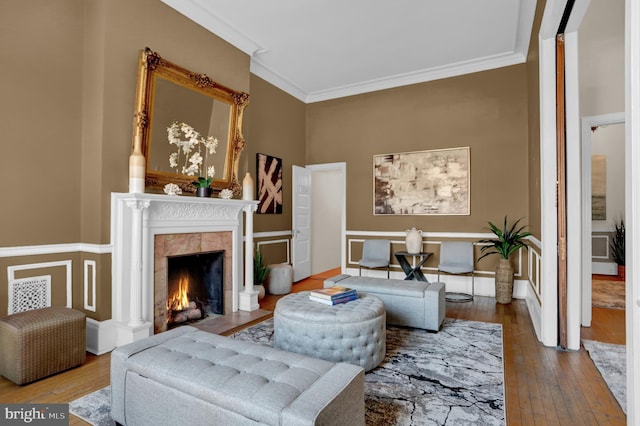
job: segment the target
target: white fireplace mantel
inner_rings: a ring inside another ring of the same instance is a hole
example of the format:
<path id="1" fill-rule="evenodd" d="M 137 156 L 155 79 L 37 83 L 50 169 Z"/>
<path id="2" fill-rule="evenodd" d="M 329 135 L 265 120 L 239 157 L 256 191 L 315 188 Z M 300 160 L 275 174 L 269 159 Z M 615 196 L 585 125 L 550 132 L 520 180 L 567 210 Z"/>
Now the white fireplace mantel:
<path id="1" fill-rule="evenodd" d="M 115 346 L 119 346 L 153 334 L 154 296 L 154 239 L 157 234 L 232 232 L 232 311 L 258 309 L 257 293 L 253 288 L 253 214 L 257 208 L 257 201 L 247 200 L 225 199 L 138 193 L 111 193 L 111 239 L 113 247 L 112 260 L 112 323 L 115 327 Z M 243 235 L 242 212 L 246 215 L 245 257 L 242 249 Z M 247 265 L 243 275 L 243 264 Z M 243 286 L 243 276 L 247 281 Z"/>

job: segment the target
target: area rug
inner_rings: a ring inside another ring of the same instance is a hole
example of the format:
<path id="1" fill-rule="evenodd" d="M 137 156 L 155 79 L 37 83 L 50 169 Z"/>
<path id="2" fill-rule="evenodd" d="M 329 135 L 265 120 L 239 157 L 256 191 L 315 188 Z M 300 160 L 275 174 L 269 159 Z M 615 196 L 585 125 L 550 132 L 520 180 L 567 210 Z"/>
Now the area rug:
<path id="1" fill-rule="evenodd" d="M 626 415 L 626 349 L 625 345 L 619 345 L 589 340 L 582 340 L 583 345 L 614 396 L 620 405 Z"/>
<path id="2" fill-rule="evenodd" d="M 430 333 L 423 330 L 387 326 L 387 354 L 382 364 L 365 375 L 365 392 L 366 422 L 367 426 L 407 425 L 505 425 L 502 325 L 471 321 L 446 319 L 443 329 L 437 333 Z M 93 425 L 113 425 L 110 415 L 110 396 L 108 387 L 70 403 L 70 412 Z M 271 346 L 273 334 L 273 320 L 267 320 L 235 334 L 230 337 Z"/>
<path id="3" fill-rule="evenodd" d="M 70 403 L 69 408 L 70 413 L 95 426 L 111 426 L 116 424 L 111 417 L 111 388 L 108 386 L 75 400 Z"/>
<path id="4" fill-rule="evenodd" d="M 592 305 L 598 307 L 620 309 L 625 309 L 625 281 L 615 280 L 610 280 L 592 279 Z"/>
<path id="5" fill-rule="evenodd" d="M 437 333 L 429 333 L 424 330 L 387 326 L 386 356 L 382 364 L 365 375 L 366 425 L 455 425 L 460 424 L 505 425 L 502 337 L 502 325 L 462 320 L 446 319 L 442 330 Z M 268 320 L 233 335 L 232 337 L 271 346 L 273 333 L 273 320 Z"/>

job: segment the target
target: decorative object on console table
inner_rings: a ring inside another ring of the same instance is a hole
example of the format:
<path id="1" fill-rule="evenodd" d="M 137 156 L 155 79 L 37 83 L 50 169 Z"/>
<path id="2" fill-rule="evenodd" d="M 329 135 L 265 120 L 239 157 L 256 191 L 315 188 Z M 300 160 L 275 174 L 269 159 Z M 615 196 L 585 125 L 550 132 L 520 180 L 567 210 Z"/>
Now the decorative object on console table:
<path id="1" fill-rule="evenodd" d="M 525 231 L 526 225 L 516 228 L 522 218 L 518 219 L 509 229 L 507 217 L 505 214 L 503 229 L 502 230 L 489 221 L 490 229 L 498 239 L 486 239 L 477 241 L 482 244 L 487 244 L 480 249 L 482 254 L 478 259 L 478 261 L 487 256 L 494 254 L 500 255 L 501 259 L 496 271 L 495 281 L 496 291 L 496 300 L 498 303 L 505 304 L 511 303 L 513 291 L 513 268 L 510 263 L 509 259 L 510 255 L 521 248 L 529 249 L 527 243 L 524 239 L 532 234 Z"/>
<path id="2" fill-rule="evenodd" d="M 469 147 L 456 148 L 414 152 L 374 155 L 374 215 L 470 215 L 470 190 Z"/>
<path id="3" fill-rule="evenodd" d="M 254 257 L 254 288 L 259 292 L 258 299 L 260 300 L 265 297 L 266 292 L 264 284 L 269 272 L 269 267 L 264 265 L 262 255 L 260 251 L 256 249 L 256 253 Z"/>
<path id="4" fill-rule="evenodd" d="M 624 220 L 621 219 L 614 224 L 615 228 L 615 232 L 613 236 L 612 242 L 610 245 L 612 256 L 614 260 L 618 266 L 618 277 L 624 280 L 626 275 L 625 270 L 625 229 Z"/>
<path id="5" fill-rule="evenodd" d="M 414 226 L 410 230 L 406 230 L 406 235 L 405 242 L 406 248 L 408 253 L 413 254 L 419 254 L 422 250 L 422 230 L 417 230 Z"/>
<path id="6" fill-rule="evenodd" d="M 283 206 L 282 169 L 282 159 L 264 154 L 258 153 L 256 156 L 256 165 L 258 180 L 258 194 L 257 198 L 259 202 L 258 206 L 257 213 L 268 214 L 281 214 Z"/>
<path id="7" fill-rule="evenodd" d="M 246 172 L 246 174 L 243 180 L 242 191 L 242 196 L 243 200 L 254 200 L 254 193 L 255 191 L 254 186 L 254 182 L 249 172 Z"/>

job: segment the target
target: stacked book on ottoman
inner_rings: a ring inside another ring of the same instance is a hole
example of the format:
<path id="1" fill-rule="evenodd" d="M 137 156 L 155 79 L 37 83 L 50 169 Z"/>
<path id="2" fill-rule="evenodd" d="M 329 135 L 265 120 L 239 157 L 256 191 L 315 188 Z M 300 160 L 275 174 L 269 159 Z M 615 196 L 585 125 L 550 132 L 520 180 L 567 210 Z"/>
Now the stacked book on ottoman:
<path id="1" fill-rule="evenodd" d="M 310 291 L 309 295 L 309 299 L 320 303 L 323 303 L 329 305 L 334 305 L 344 303 L 358 299 L 358 294 L 356 290 L 341 286 L 334 286 L 327 288 L 319 289 Z"/>

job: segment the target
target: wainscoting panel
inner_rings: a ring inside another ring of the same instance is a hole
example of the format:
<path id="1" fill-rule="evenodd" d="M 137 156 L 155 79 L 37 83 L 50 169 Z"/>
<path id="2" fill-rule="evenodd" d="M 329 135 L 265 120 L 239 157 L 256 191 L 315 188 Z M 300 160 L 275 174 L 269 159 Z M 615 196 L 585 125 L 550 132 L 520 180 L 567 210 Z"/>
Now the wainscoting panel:
<path id="1" fill-rule="evenodd" d="M 93 260 L 84 260 L 84 271 L 83 275 L 84 279 L 83 281 L 84 283 L 83 291 L 84 297 L 84 309 L 89 311 L 96 312 L 96 262 Z"/>
<path id="2" fill-rule="evenodd" d="M 111 349 L 104 345 L 104 337 L 97 336 L 99 332 L 105 335 L 104 328 L 95 325 L 104 325 L 110 321 L 98 321 L 110 317 L 109 301 L 102 301 L 102 313 L 99 289 L 99 281 L 108 279 L 110 275 L 106 276 L 99 274 L 101 266 L 109 265 L 112 246 L 108 244 L 102 245 L 79 243 L 30 246 L 6 247 L 0 248 L 0 268 L 6 272 L 0 275 L 0 312 L 9 314 L 16 311 L 55 305 L 68 307 L 86 311 L 87 315 L 87 349 L 94 353 L 103 353 Z M 29 303 L 18 302 L 26 290 L 29 294 Z M 102 339 L 103 344 L 92 348 L 89 342 L 98 342 Z"/>
<path id="3" fill-rule="evenodd" d="M 258 250 L 262 253 L 265 263 L 266 264 L 291 263 L 291 231 L 277 231 L 273 232 L 266 232 L 254 233 L 254 241 L 256 241 L 256 250 Z"/>
<path id="4" fill-rule="evenodd" d="M 387 238 L 391 243 L 391 255 L 390 274 L 391 278 L 402 279 L 406 276 L 392 253 L 406 250 L 405 242 L 406 232 L 398 232 L 354 231 L 346 231 L 346 267 L 344 273 L 355 275 L 360 273 L 358 262 L 362 254 L 362 246 L 365 239 Z M 421 269 L 429 281 L 433 282 L 438 280 L 437 269 L 441 241 L 470 241 L 474 243 L 476 260 L 480 255 L 481 244 L 476 241 L 483 239 L 490 239 L 496 236 L 489 233 L 423 233 L 423 251 L 434 253 L 425 263 Z M 475 295 L 495 297 L 495 288 L 494 279 L 498 256 L 492 256 L 481 261 L 480 266 L 475 268 Z M 520 249 L 512 259 L 512 263 L 514 267 L 514 297 L 524 299 L 527 295 L 530 282 L 529 266 L 532 260 L 525 254 L 525 249 Z M 471 276 L 448 275 L 442 274 L 439 280 L 446 283 L 447 292 L 471 292 Z M 363 269 L 361 275 L 385 278 L 387 271 Z M 536 269 L 540 267 L 538 262 Z"/>
<path id="5" fill-rule="evenodd" d="M 72 308 L 72 260 L 66 260 L 60 261 L 38 263 L 9 266 L 7 270 L 8 283 L 14 282 L 16 278 L 16 272 L 31 270 L 38 270 L 50 268 L 61 267 L 65 268 L 66 274 L 66 307 Z M 36 278 L 32 276 L 31 279 Z"/>

